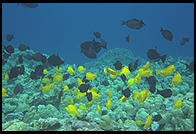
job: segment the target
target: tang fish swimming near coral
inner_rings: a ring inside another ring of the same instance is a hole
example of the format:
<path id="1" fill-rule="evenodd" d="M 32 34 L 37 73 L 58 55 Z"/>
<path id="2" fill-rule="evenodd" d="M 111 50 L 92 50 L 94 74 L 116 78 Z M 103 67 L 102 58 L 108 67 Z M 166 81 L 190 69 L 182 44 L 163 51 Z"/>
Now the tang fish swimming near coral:
<path id="1" fill-rule="evenodd" d="M 118 70 L 122 69 L 122 63 L 120 61 L 116 61 L 113 65 L 114 66 L 116 70 Z"/>
<path id="2" fill-rule="evenodd" d="M 181 39 L 180 42 L 181 47 L 182 46 L 186 44 L 188 42 L 189 42 L 190 39 L 189 38 L 185 38 L 185 37 Z"/>
<path id="3" fill-rule="evenodd" d="M 157 52 L 156 48 L 154 49 L 149 49 L 147 52 L 147 56 L 149 59 L 154 61 L 155 62 L 160 60 L 161 59 L 163 63 L 165 62 L 167 55 L 166 54 L 162 56 L 159 56 L 161 55 Z"/>
<path id="4" fill-rule="evenodd" d="M 160 31 L 162 35 L 166 40 L 171 41 L 173 40 L 173 35 L 171 31 L 165 29 L 165 31 L 161 26 L 161 30 Z"/>
<path id="5" fill-rule="evenodd" d="M 125 25 L 130 28 L 133 29 L 139 30 L 140 29 L 145 25 L 143 21 L 141 20 L 139 20 L 135 18 L 134 19 L 126 21 L 124 21 L 123 20 L 122 25 Z"/>
<path id="6" fill-rule="evenodd" d="M 192 72 L 194 73 L 194 61 L 193 61 L 189 64 L 185 64 L 188 69 Z"/>
<path id="7" fill-rule="evenodd" d="M 93 33 L 95 37 L 100 39 L 101 37 L 101 33 L 99 32 L 93 32 Z"/>
<path id="8" fill-rule="evenodd" d="M 172 90 L 170 89 L 165 89 L 163 90 L 159 91 L 161 90 L 157 90 L 157 94 L 159 94 L 165 98 L 171 97 L 172 95 Z"/>
<path id="9" fill-rule="evenodd" d="M 126 42 L 130 43 L 130 35 L 127 35 L 125 39 L 126 41 Z"/>
<path id="10" fill-rule="evenodd" d="M 14 39 L 14 35 L 12 34 L 7 34 L 6 36 L 6 40 L 9 41 L 13 40 Z"/>
<path id="11" fill-rule="evenodd" d="M 89 58 L 93 59 L 97 58 L 97 54 L 100 52 L 101 48 L 105 48 L 106 50 L 106 46 L 103 44 L 99 42 L 97 42 L 94 40 L 90 41 L 86 41 L 84 42 L 80 45 L 81 51 L 82 53 Z"/>

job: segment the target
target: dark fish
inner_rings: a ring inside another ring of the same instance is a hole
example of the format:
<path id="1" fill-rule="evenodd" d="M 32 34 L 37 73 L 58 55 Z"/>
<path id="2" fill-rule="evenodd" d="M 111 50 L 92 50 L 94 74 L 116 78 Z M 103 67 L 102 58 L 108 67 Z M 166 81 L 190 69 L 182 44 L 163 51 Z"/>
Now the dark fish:
<path id="1" fill-rule="evenodd" d="M 64 76 L 63 74 L 63 81 L 67 80 L 68 79 L 70 75 L 69 74 L 65 74 Z"/>
<path id="2" fill-rule="evenodd" d="M 35 72 L 37 76 L 43 76 L 44 74 L 43 75 L 44 66 L 42 65 L 38 65 L 37 67 L 36 65 Z"/>
<path id="3" fill-rule="evenodd" d="M 186 44 L 188 42 L 189 42 L 190 39 L 188 38 L 182 38 L 180 42 L 180 46 L 181 44 L 182 46 Z"/>
<path id="4" fill-rule="evenodd" d="M 104 46 L 104 45 L 100 43 L 95 41 L 95 40 L 91 41 L 87 41 L 83 42 L 80 46 L 81 50 L 82 53 L 89 58 L 94 59 L 98 56 L 95 55 L 100 52 L 101 48 L 106 48 L 106 46 Z"/>
<path id="5" fill-rule="evenodd" d="M 139 30 L 140 29 L 145 25 L 143 21 L 141 20 L 135 19 L 131 19 L 133 20 L 124 21 L 123 20 L 122 25 L 126 25 L 128 27 L 132 29 L 136 29 Z"/>
<path id="6" fill-rule="evenodd" d="M 48 62 L 53 66 L 59 66 L 65 63 L 63 62 L 65 61 L 61 60 L 62 59 L 58 56 L 53 54 L 53 55 L 48 58 Z"/>
<path id="7" fill-rule="evenodd" d="M 6 36 L 6 40 L 8 41 L 12 41 L 10 40 L 14 39 L 14 35 L 10 34 L 7 34 Z"/>
<path id="8" fill-rule="evenodd" d="M 153 93 L 156 91 L 156 86 L 150 86 L 149 90 L 152 94 Z"/>
<path id="9" fill-rule="evenodd" d="M 155 87 L 156 85 L 156 83 L 157 81 L 155 76 L 149 76 L 151 77 L 146 77 L 148 83 L 151 88 L 151 86 Z"/>
<path id="10" fill-rule="evenodd" d="M 9 75 L 9 79 L 12 79 L 18 76 L 19 75 L 24 74 L 25 69 L 24 71 L 24 65 L 20 66 L 22 67 L 16 66 L 11 68 L 10 73 L 7 75 Z"/>
<path id="11" fill-rule="evenodd" d="M 128 66 L 130 72 L 132 72 L 136 70 L 138 66 L 138 63 L 139 59 L 137 59 L 134 64 L 133 66 L 130 62 L 130 64 Z"/>
<path id="12" fill-rule="evenodd" d="M 102 113 L 102 115 L 106 115 L 107 114 L 107 110 L 103 110 Z"/>
<path id="13" fill-rule="evenodd" d="M 46 56 L 45 56 L 40 53 L 37 53 L 33 54 L 33 60 L 43 62 L 41 63 L 45 63 L 47 60 Z"/>
<path id="14" fill-rule="evenodd" d="M 24 55 L 24 59 L 25 58 L 28 60 L 32 60 L 33 58 L 33 56 L 29 54 L 25 54 L 27 55 Z"/>
<path id="15" fill-rule="evenodd" d="M 192 72 L 194 72 L 194 61 L 192 62 L 188 65 L 189 64 L 185 64 L 188 69 Z"/>
<path id="16" fill-rule="evenodd" d="M 172 95 L 172 90 L 170 89 L 163 89 L 165 90 L 160 90 L 162 91 L 157 90 L 157 94 L 159 94 L 165 98 L 171 97 Z"/>
<path id="17" fill-rule="evenodd" d="M 105 86 L 108 86 L 109 84 L 110 83 L 106 80 L 104 80 L 101 84 Z"/>
<path id="18" fill-rule="evenodd" d="M 30 77 L 32 80 L 36 80 L 39 79 L 39 78 L 36 73 L 35 71 L 32 71 L 30 75 Z"/>
<path id="19" fill-rule="evenodd" d="M 101 37 L 101 33 L 99 32 L 93 32 L 93 33 L 95 37 L 100 39 Z"/>
<path id="20" fill-rule="evenodd" d="M 66 85 L 70 88 L 69 89 L 73 88 L 75 85 L 75 83 L 70 84 Z"/>
<path id="21" fill-rule="evenodd" d="M 9 58 L 11 55 L 12 54 L 5 52 L 7 51 L 3 51 L 2 56 L 3 56 L 2 59 L 4 59 L 4 60 Z"/>
<path id="22" fill-rule="evenodd" d="M 131 93 L 129 88 L 128 88 L 124 90 L 123 89 L 122 93 L 126 98 L 130 97 L 130 93 Z"/>
<path id="23" fill-rule="evenodd" d="M 167 30 L 164 30 L 161 26 L 161 30 L 160 31 L 162 35 L 166 40 L 171 41 L 173 40 L 173 35 L 171 31 Z"/>
<path id="24" fill-rule="evenodd" d="M 125 82 L 127 78 L 126 78 L 125 74 L 123 74 L 120 76 L 123 81 Z"/>
<path id="25" fill-rule="evenodd" d="M 35 71 L 32 71 L 30 75 L 30 78 L 34 80 L 40 79 L 39 78 L 44 76 L 43 72 L 44 68 L 44 66 L 42 65 L 38 65 L 37 67 L 36 65 Z"/>
<path id="26" fill-rule="evenodd" d="M 13 46 L 9 45 L 8 46 L 4 46 L 4 48 L 7 52 L 11 54 L 11 53 L 15 53 L 13 52 L 15 51 Z"/>
<path id="27" fill-rule="evenodd" d="M 122 63 L 120 61 L 116 61 L 113 65 L 114 65 L 115 69 L 118 70 L 122 69 Z"/>
<path id="28" fill-rule="evenodd" d="M 86 79 L 86 75 L 85 75 L 82 80 L 83 82 L 88 83 L 90 81 Z"/>
<path id="29" fill-rule="evenodd" d="M 89 102 L 90 101 L 92 100 L 92 93 L 90 92 L 91 93 L 87 93 L 86 96 Z"/>
<path id="30" fill-rule="evenodd" d="M 87 57 L 91 59 L 96 59 L 97 57 L 96 53 L 92 51 L 85 51 L 81 50 L 82 53 Z"/>
<path id="31" fill-rule="evenodd" d="M 39 4 L 37 3 L 21 3 L 22 6 L 29 8 L 34 8 L 38 7 Z"/>
<path id="32" fill-rule="evenodd" d="M 157 122 L 161 120 L 162 118 L 163 117 L 159 114 L 158 114 L 153 117 L 153 121 L 156 121 Z"/>
<path id="33" fill-rule="evenodd" d="M 24 51 L 28 49 L 29 49 L 29 47 L 23 44 L 20 44 L 18 48 L 20 51 Z"/>
<path id="34" fill-rule="evenodd" d="M 81 84 L 79 87 L 80 92 L 83 93 L 88 91 L 91 87 L 89 84 Z"/>
<path id="35" fill-rule="evenodd" d="M 127 40 L 125 41 L 129 43 L 130 41 L 130 36 L 128 36 L 130 35 L 126 36 L 125 40 Z"/>
<path id="36" fill-rule="evenodd" d="M 160 56 L 160 54 L 155 50 L 157 49 L 149 49 L 147 53 L 147 57 L 151 60 L 153 60 L 155 62 L 160 60 L 161 59 L 163 63 L 164 63 L 167 57 L 167 55 L 166 54 L 162 56 Z"/>

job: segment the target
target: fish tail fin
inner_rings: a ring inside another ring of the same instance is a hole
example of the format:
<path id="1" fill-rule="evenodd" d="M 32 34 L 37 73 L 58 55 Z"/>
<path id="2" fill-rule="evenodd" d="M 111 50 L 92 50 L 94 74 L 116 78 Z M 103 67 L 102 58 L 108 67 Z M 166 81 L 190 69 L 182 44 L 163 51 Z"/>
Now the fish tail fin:
<path id="1" fill-rule="evenodd" d="M 166 54 L 162 56 L 161 57 L 161 61 L 164 63 L 167 57 L 167 54 Z"/>
<path id="2" fill-rule="evenodd" d="M 122 21 L 122 25 L 126 25 L 126 21 Z"/>
<path id="3" fill-rule="evenodd" d="M 102 43 L 101 47 L 105 49 L 107 49 L 107 42 L 103 39 L 101 37 L 101 45 Z"/>
<path id="4" fill-rule="evenodd" d="M 101 46 L 102 48 L 107 49 L 107 44 L 105 43 L 102 45 Z"/>

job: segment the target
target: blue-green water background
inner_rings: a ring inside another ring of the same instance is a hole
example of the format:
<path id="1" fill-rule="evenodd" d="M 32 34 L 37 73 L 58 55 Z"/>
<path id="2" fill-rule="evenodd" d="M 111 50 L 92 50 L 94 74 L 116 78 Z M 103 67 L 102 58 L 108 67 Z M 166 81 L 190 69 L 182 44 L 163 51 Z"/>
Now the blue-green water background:
<path id="1" fill-rule="evenodd" d="M 183 56 L 183 57 L 190 56 L 192 57 L 194 53 L 194 31 L 193 33 L 194 25 L 194 3 L 188 3 L 158 4 L 150 3 L 146 4 L 128 3 L 103 3 L 105 4 L 99 3 L 90 4 L 84 3 L 77 4 L 69 3 L 39 3 L 38 8 L 27 8 L 15 3 L 2 3 L 2 33 L 3 45 L 8 45 L 5 39 L 7 33 L 14 34 L 15 38 L 10 44 L 17 48 L 20 43 L 28 45 L 32 49 L 42 53 L 46 53 L 50 55 L 54 53 L 57 54 L 65 60 L 65 63 L 72 64 L 82 64 L 88 61 L 93 61 L 83 55 L 80 51 L 80 44 L 85 41 L 94 39 L 93 32 L 101 32 L 103 38 L 108 42 L 108 50 L 114 48 L 127 48 L 131 50 L 135 56 L 140 56 L 146 58 L 146 54 L 147 50 L 156 46 L 161 54 L 167 54 L 174 57 Z M 140 30 L 133 30 L 121 25 L 123 20 L 128 20 L 133 18 L 142 19 L 146 25 Z M 162 36 L 160 32 L 161 27 L 168 29 L 173 33 L 174 37 L 172 42 L 165 40 Z M 183 37 L 187 37 L 191 40 L 185 45 L 180 47 L 179 42 Z M 127 43 L 124 38 L 130 33 L 131 42 Z M 107 50 L 102 50 L 98 56 L 99 56 Z"/>

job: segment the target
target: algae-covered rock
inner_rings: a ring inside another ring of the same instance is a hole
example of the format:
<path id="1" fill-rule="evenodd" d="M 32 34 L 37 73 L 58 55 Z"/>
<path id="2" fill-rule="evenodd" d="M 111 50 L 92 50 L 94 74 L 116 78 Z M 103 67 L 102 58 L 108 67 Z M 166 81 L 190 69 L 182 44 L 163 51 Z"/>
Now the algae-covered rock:
<path id="1" fill-rule="evenodd" d="M 184 129 L 186 131 L 194 131 L 194 125 L 192 121 L 190 120 L 192 119 L 184 119 L 182 123 L 183 123 Z"/>
<path id="2" fill-rule="evenodd" d="M 38 111 L 37 112 L 39 113 L 40 117 L 45 119 L 49 117 L 59 117 L 60 119 L 61 115 L 60 112 L 52 105 L 50 104 L 46 106 L 44 105 L 39 105 L 38 107 Z"/>
<path id="3" fill-rule="evenodd" d="M 141 120 L 142 122 L 146 122 L 147 119 L 149 115 L 144 108 L 140 108 L 136 114 L 135 120 Z"/>
<path id="4" fill-rule="evenodd" d="M 15 111 L 16 112 L 21 112 L 28 111 L 28 110 L 30 107 L 28 104 L 24 103 L 19 103 Z"/>
<path id="5" fill-rule="evenodd" d="M 123 125 L 125 130 L 134 126 L 135 127 L 137 127 L 135 121 L 128 119 L 126 121 L 125 119 L 124 125 Z"/>
<path id="6" fill-rule="evenodd" d="M 35 106 L 32 106 L 28 111 L 28 113 L 27 111 L 24 117 L 24 122 L 29 123 L 33 121 L 34 120 L 38 120 L 40 117 L 38 112 L 37 111 Z"/>
<path id="7" fill-rule="evenodd" d="M 17 122 L 14 123 L 4 130 L 5 131 L 28 131 L 28 125 L 25 123 L 21 121 Z"/>
<path id="8" fill-rule="evenodd" d="M 54 130 L 58 129 L 62 126 L 60 122 L 59 123 L 59 119 L 55 118 L 51 118 L 43 119 L 42 118 L 38 120 L 35 120 L 31 123 L 30 123 L 33 128 L 40 130 Z"/>
<path id="9" fill-rule="evenodd" d="M 103 115 L 101 118 L 100 125 L 99 123 L 101 129 L 102 128 L 104 130 L 113 130 L 114 125 L 113 127 L 113 121 L 110 117 L 109 115 Z"/>
<path id="10" fill-rule="evenodd" d="M 4 113 L 11 112 L 12 112 L 16 109 L 16 105 L 12 105 L 8 103 L 3 105 L 3 109 Z"/>
<path id="11" fill-rule="evenodd" d="M 85 121 L 76 120 L 72 122 L 72 128 L 73 130 L 77 130 L 80 129 L 81 130 L 83 128 L 87 128 L 87 130 L 93 129 L 96 127 L 91 123 L 89 123 Z"/>

